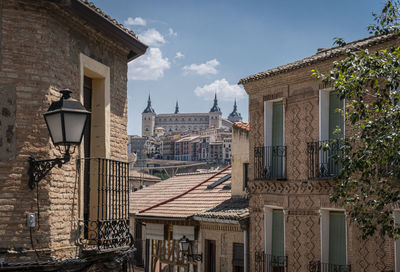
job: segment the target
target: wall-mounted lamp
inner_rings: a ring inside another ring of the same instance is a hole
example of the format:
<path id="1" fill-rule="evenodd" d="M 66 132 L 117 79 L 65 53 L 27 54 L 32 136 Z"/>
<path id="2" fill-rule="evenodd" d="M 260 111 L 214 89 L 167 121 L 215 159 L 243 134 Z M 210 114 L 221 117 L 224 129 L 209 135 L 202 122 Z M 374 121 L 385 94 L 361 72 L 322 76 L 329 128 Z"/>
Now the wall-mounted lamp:
<path id="1" fill-rule="evenodd" d="M 90 114 L 80 102 L 70 97 L 71 91 L 69 90 L 61 90 L 60 92 L 62 96 L 60 100 L 52 103 L 46 113 L 43 113 L 46 124 L 54 146 L 59 150 L 63 157 L 50 159 L 36 160 L 33 155 L 29 157 L 29 186 L 32 190 L 36 183 L 43 179 L 54 166 L 62 167 L 61 166 L 70 160 L 70 150 L 71 146 L 75 146 L 81 143 L 86 122 Z"/>
<path id="2" fill-rule="evenodd" d="M 192 247 L 190 240 L 184 236 L 179 240 L 180 246 L 180 248 L 184 256 L 185 256 L 189 259 L 191 259 L 194 261 L 202 261 L 202 254 L 189 254 L 189 247 L 191 250 L 191 245 Z"/>

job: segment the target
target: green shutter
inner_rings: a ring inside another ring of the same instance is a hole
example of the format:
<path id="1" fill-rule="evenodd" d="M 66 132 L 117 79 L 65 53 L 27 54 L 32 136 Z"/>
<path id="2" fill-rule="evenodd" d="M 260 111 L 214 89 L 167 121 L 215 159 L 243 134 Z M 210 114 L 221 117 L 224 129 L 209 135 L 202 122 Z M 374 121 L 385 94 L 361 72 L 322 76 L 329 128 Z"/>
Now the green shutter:
<path id="1" fill-rule="evenodd" d="M 273 103 L 272 128 L 272 146 L 282 146 L 283 144 L 283 105 L 282 101 L 277 103 Z"/>
<path id="2" fill-rule="evenodd" d="M 272 249 L 271 254 L 274 256 L 284 256 L 284 217 L 283 210 L 273 210 L 272 215 Z"/>
<path id="3" fill-rule="evenodd" d="M 283 139 L 284 135 L 283 133 L 284 113 L 283 102 L 273 103 L 272 128 L 272 146 L 283 146 L 284 142 Z M 273 148 L 270 150 L 271 162 L 271 177 L 284 177 L 284 157 L 281 156 L 277 148 Z"/>
<path id="4" fill-rule="evenodd" d="M 345 216 L 343 212 L 330 212 L 329 223 L 329 263 L 332 264 L 342 265 L 346 265 L 346 233 L 345 220 Z"/>
<path id="5" fill-rule="evenodd" d="M 343 109 L 344 105 L 343 100 L 341 100 L 338 94 L 338 92 L 332 92 L 330 93 L 329 102 L 329 139 L 334 139 L 343 138 L 344 134 L 344 117 L 341 113 L 336 111 L 336 109 Z M 335 134 L 333 133 L 338 127 L 342 130 L 340 134 Z"/>

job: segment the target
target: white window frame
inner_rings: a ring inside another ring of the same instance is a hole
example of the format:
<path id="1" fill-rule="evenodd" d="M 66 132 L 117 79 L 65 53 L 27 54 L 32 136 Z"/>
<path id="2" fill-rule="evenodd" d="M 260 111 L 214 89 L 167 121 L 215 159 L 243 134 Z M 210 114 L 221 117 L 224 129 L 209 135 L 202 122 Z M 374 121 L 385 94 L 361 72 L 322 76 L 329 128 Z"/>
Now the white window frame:
<path id="1" fill-rule="evenodd" d="M 343 212 L 345 216 L 345 240 L 346 246 L 345 244 L 346 252 L 346 264 L 348 264 L 348 237 L 347 214 L 345 209 L 333 208 L 322 208 L 319 210 L 320 214 L 320 225 L 321 247 L 321 263 L 329 263 L 329 234 L 330 216 L 330 212 Z"/>
<path id="2" fill-rule="evenodd" d="M 283 221 L 284 227 L 284 252 L 286 256 L 286 226 L 285 222 L 286 212 L 284 208 L 279 206 L 269 205 L 265 205 L 264 208 L 264 240 L 265 244 L 264 246 L 265 250 L 265 254 L 271 255 L 272 253 L 272 216 L 273 210 L 282 210 L 284 215 L 284 223 Z"/>
<path id="3" fill-rule="evenodd" d="M 272 133 L 273 113 L 273 103 L 278 102 L 283 102 L 283 98 L 279 98 L 279 99 L 264 101 L 264 146 L 272 146 Z M 285 145 L 285 106 L 284 104 L 283 111 L 283 145 Z"/>
<path id="4" fill-rule="evenodd" d="M 324 141 L 329 140 L 329 113 L 330 93 L 334 91 L 336 91 L 332 88 L 329 88 L 325 89 L 319 90 L 319 141 Z M 345 138 L 345 126 L 346 128 L 345 124 L 343 128 L 343 134 Z M 344 100 L 344 104 L 345 106 L 345 102 Z"/>

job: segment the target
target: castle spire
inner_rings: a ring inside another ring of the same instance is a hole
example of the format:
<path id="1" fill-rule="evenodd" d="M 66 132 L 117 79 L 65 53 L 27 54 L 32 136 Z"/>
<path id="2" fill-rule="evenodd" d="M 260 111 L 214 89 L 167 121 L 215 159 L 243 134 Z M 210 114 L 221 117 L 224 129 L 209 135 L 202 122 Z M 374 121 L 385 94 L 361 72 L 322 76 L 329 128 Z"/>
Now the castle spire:
<path id="1" fill-rule="evenodd" d="M 144 113 L 155 113 L 155 112 L 151 105 L 151 98 L 149 93 L 147 104 L 147 106 L 143 112 Z"/>
<path id="2" fill-rule="evenodd" d="M 175 112 L 173 113 L 178 114 L 179 113 L 179 109 L 178 102 L 177 100 L 176 103 Z"/>
<path id="3" fill-rule="evenodd" d="M 234 122 L 238 122 L 242 121 L 242 119 L 241 114 L 237 112 L 237 107 L 236 98 L 235 98 L 233 110 L 229 115 L 228 118 L 228 120 L 234 123 Z"/>
<path id="4" fill-rule="evenodd" d="M 210 112 L 221 112 L 221 111 L 218 105 L 217 95 L 215 91 L 215 95 L 213 107 L 210 109 Z"/>

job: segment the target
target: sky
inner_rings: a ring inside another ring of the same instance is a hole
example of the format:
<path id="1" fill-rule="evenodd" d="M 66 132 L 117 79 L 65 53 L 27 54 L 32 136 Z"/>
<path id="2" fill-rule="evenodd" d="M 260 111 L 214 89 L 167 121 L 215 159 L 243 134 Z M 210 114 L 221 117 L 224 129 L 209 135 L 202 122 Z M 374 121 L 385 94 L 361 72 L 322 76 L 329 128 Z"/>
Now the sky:
<path id="1" fill-rule="evenodd" d="M 260 0 L 128 0 L 92 0 L 95 5 L 136 33 L 141 41 L 149 46 L 146 54 L 128 64 L 128 135 L 141 135 L 141 114 L 147 104 L 148 95 L 151 95 L 152 105 L 156 113 L 173 113 L 178 100 L 180 113 L 208 112 L 212 106 L 214 94 L 217 93 L 219 105 L 225 118 L 232 112 L 235 98 L 244 121 L 248 121 L 248 98 L 242 86 L 237 84 L 239 80 L 250 75 L 298 60 L 316 53 L 317 49 L 332 47 L 334 38 L 339 37 L 348 42 L 369 36 L 367 26 L 373 23 L 372 12 L 380 13 L 384 0 Z"/>

